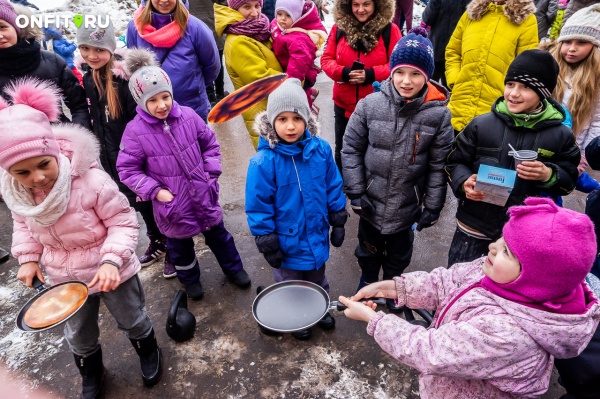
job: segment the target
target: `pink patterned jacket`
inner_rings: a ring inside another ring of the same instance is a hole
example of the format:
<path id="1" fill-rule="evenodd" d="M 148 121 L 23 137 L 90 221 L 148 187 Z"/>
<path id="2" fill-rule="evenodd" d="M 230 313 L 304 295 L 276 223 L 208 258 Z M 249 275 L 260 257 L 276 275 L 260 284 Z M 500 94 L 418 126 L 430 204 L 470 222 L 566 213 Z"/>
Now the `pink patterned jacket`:
<path id="1" fill-rule="evenodd" d="M 437 268 L 430 273 L 414 272 L 395 278 L 399 304 L 413 308 L 436 309 L 436 315 L 430 328 L 412 325 L 397 316 L 380 312 L 368 322 L 367 331 L 385 351 L 398 360 L 420 371 L 420 395 L 422 399 L 437 398 L 487 398 L 535 398 L 547 391 L 555 357 L 568 358 L 578 355 L 588 344 L 600 320 L 600 305 L 585 282 L 588 307 L 586 313 L 578 315 L 555 314 L 527 307 L 497 296 L 477 285 L 483 276 L 481 269 L 484 257 L 469 263 L 458 264 L 449 269 Z"/>

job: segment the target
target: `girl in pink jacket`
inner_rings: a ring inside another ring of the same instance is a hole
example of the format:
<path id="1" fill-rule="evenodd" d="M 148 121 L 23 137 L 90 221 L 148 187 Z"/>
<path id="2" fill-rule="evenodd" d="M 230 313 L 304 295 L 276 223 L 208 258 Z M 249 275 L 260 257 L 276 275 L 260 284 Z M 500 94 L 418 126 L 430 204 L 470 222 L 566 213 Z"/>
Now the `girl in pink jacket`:
<path id="1" fill-rule="evenodd" d="M 449 269 L 437 268 L 430 273 L 414 272 L 366 286 L 351 298 L 339 297 L 348 308 L 344 313 L 351 318 L 368 322 L 367 331 L 387 353 L 421 372 L 419 381 L 421 398 L 535 398 L 547 391 L 555 358 L 569 358 L 577 356 L 587 345 L 600 322 L 600 304 L 584 280 L 596 257 L 594 226 L 587 216 L 557 206 L 549 199 L 531 197 L 523 205 L 509 208 L 510 219 L 503 229 L 503 237 L 490 245 L 488 256 L 469 263 L 457 264 Z M 413 325 L 394 315 L 374 311 L 375 305 L 369 301 L 364 305 L 355 301 L 376 296 L 397 299 L 399 304 L 414 308 L 436 309 L 436 314 L 429 329 Z"/>
<path id="2" fill-rule="evenodd" d="M 89 285 L 89 296 L 82 308 L 66 322 L 64 333 L 83 379 L 82 398 L 95 398 L 100 392 L 105 374 L 99 340 L 98 313 L 101 298 L 140 356 L 143 381 L 148 387 L 158 383 L 162 375 L 161 354 L 145 307 L 144 292 L 137 274 L 140 269 L 140 263 L 135 253 L 139 230 L 135 212 L 110 176 L 98 168 L 99 143 L 90 131 L 75 125 L 51 125 L 60 115 L 60 93 L 51 83 L 32 79 L 15 82 L 6 92 L 11 98 L 12 106 L 0 97 L 0 185 L 3 198 L 12 213 L 14 224 L 12 253 L 21 265 L 16 277 L 31 288 L 34 276 L 45 283 L 42 269 L 53 284 L 71 280 L 81 281 Z"/>

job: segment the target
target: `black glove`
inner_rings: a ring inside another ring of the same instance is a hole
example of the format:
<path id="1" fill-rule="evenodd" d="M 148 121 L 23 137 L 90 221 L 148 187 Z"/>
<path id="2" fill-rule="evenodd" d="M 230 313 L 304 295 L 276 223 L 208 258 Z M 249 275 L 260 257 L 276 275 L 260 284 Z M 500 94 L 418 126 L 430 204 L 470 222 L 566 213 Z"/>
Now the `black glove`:
<path id="1" fill-rule="evenodd" d="M 438 221 L 440 214 L 439 212 L 432 211 L 426 208 L 425 208 L 422 213 L 419 219 L 416 229 L 417 231 L 421 231 L 423 228 L 427 228 L 432 226 Z"/>
<path id="2" fill-rule="evenodd" d="M 331 244 L 335 247 L 340 247 L 343 243 L 345 236 L 345 231 L 344 226 L 348 218 L 348 213 L 345 208 L 341 210 L 336 212 L 330 212 L 328 216 L 329 223 L 332 227 L 330 238 Z"/>
<path id="3" fill-rule="evenodd" d="M 341 247 L 343 243 L 345 236 L 345 229 L 342 225 L 337 227 L 333 227 L 331 231 L 330 239 L 331 243 L 334 247 Z"/>
<path id="4" fill-rule="evenodd" d="M 368 216 L 373 214 L 375 209 L 372 203 L 366 195 L 362 195 L 360 198 L 356 198 L 351 200 L 351 205 L 353 212 L 360 216 L 364 215 Z"/>
<path id="5" fill-rule="evenodd" d="M 255 242 L 260 253 L 262 253 L 265 258 L 272 268 L 280 268 L 284 259 L 284 253 L 280 250 L 279 239 L 275 233 L 271 233 L 269 234 L 255 237 Z"/>

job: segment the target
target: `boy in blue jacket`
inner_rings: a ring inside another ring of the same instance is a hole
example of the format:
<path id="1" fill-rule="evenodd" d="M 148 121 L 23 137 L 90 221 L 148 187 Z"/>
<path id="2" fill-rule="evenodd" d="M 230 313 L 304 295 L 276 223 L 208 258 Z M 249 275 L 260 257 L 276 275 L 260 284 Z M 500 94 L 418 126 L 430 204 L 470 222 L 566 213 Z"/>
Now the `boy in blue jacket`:
<path id="1" fill-rule="evenodd" d="M 345 209 L 346 199 L 342 191 L 342 178 L 334 162 L 330 145 L 319 137 L 317 122 L 311 114 L 307 98 L 298 79 L 288 79 L 270 95 L 266 112 L 259 113 L 256 117 L 254 128 L 260 135 L 257 154 L 250 160 L 246 185 L 246 211 L 250 231 L 254 235 L 258 249 L 273 268 L 275 281 L 303 280 L 318 284 L 329 293 L 329 284 L 325 275 L 325 263 L 329 257 L 329 230 L 332 225 L 331 244 L 338 248 L 342 245 L 345 234 L 344 228 L 348 215 Z M 328 312 L 317 325 L 324 329 L 333 329 L 336 322 Z M 305 340 L 311 338 L 311 329 L 291 333 L 296 339 Z M 262 329 L 266 334 L 270 331 Z"/>

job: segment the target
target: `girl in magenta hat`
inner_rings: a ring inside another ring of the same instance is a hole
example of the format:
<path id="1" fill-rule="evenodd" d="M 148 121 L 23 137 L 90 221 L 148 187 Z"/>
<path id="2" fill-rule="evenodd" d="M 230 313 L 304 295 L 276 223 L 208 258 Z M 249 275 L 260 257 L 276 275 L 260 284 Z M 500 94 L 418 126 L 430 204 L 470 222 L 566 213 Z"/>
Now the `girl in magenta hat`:
<path id="1" fill-rule="evenodd" d="M 555 205 L 549 198 L 531 198 L 526 200 L 524 205 L 509 208 L 510 219 L 503 229 L 503 237 L 490 245 L 488 255 L 469 263 L 457 264 L 450 268 L 436 268 L 431 273 L 421 272 L 408 273 L 394 279 L 367 285 L 351 298 L 339 297 L 348 308 L 344 313 L 351 318 L 368 322 L 367 331 L 383 349 L 397 359 L 421 372 L 419 384 L 421 398 L 477 397 L 490 398 L 538 397 L 548 390 L 554 358 L 570 358 L 576 356 L 587 346 L 600 320 L 600 304 L 584 279 L 590 270 L 596 254 L 594 226 L 587 216 Z M 373 302 L 360 303 L 355 301 L 373 297 L 397 298 L 399 304 L 414 308 L 436 309 L 436 314 L 429 329 L 414 325 L 394 315 L 375 311 Z"/>

